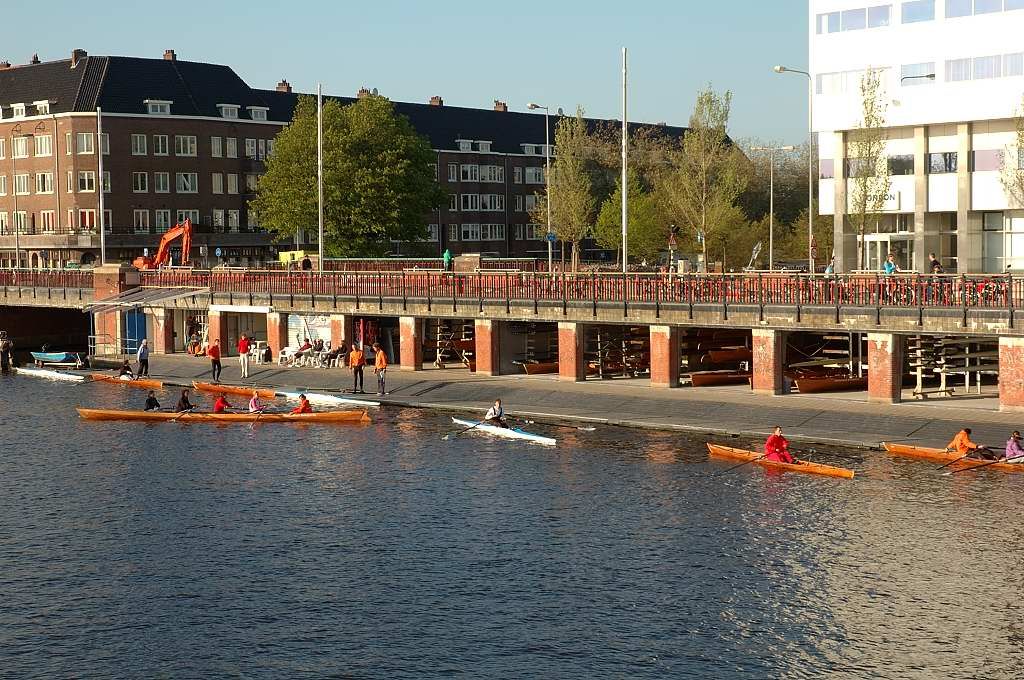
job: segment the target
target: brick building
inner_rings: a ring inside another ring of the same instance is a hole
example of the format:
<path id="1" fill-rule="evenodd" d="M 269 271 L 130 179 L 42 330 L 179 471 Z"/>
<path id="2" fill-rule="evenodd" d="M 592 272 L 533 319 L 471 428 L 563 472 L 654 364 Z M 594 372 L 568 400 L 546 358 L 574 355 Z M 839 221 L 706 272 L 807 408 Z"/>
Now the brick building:
<path id="1" fill-rule="evenodd" d="M 200 263 L 254 264 L 273 257 L 275 245 L 247 208 L 279 130 L 290 121 L 299 95 L 283 79 L 274 90 L 252 89 L 229 66 L 183 61 L 170 49 L 159 59 L 89 55 L 76 49 L 69 59 L 16 66 L 0 62 L 0 266 L 11 266 L 20 248 L 22 266 L 41 267 L 72 263 L 89 264 L 98 260 L 100 195 L 102 185 L 108 261 L 128 261 L 157 245 L 162 231 L 189 216 L 196 226 L 192 257 Z M 525 257 L 546 255 L 545 226 L 531 224 L 528 212 L 544 185 L 544 116 L 509 111 L 505 103 L 495 100 L 493 110 L 444 106 L 441 96 L 426 104 L 395 102 L 396 112 L 406 116 L 435 149 L 437 178 L 449 194 L 450 204 L 425 217 L 430 238 L 422 244 L 392 244 L 394 251 L 436 256 L 445 250 Z M 682 134 L 680 128 L 663 128 L 668 135 Z"/>

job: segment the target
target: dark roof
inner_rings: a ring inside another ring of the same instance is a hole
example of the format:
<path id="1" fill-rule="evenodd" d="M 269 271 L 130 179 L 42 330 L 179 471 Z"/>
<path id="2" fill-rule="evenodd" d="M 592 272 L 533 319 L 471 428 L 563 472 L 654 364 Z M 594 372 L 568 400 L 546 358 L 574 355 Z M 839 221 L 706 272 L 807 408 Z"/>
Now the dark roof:
<path id="1" fill-rule="evenodd" d="M 4 117 L 10 117 L 10 105 L 17 103 L 31 104 L 36 101 L 49 100 L 51 113 L 61 113 L 86 110 L 91 110 L 88 105 L 90 96 L 93 101 L 107 61 L 106 57 L 85 57 L 72 70 L 71 59 L 0 69 L 0 104 L 3 108 Z"/>

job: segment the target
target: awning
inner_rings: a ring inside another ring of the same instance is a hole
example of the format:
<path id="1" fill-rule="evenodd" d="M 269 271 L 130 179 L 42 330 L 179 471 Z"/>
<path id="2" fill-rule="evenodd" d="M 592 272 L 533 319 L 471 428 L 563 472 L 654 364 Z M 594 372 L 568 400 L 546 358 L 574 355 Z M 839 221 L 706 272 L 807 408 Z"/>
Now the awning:
<path id="1" fill-rule="evenodd" d="M 134 309 L 141 307 L 156 307 L 180 298 L 209 294 L 209 288 L 169 287 L 137 287 L 119 294 L 119 295 L 94 302 L 86 306 L 85 311 L 96 313 Z"/>
<path id="2" fill-rule="evenodd" d="M 266 314 L 274 312 L 274 308 L 270 306 L 248 305 L 239 305 L 212 304 L 208 307 L 210 312 L 246 313 L 261 314 Z"/>

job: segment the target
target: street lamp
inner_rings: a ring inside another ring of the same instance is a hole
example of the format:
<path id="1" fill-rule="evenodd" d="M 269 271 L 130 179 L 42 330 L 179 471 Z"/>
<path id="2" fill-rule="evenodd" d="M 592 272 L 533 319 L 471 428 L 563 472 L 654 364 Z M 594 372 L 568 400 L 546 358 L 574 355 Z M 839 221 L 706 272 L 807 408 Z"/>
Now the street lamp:
<path id="1" fill-rule="evenodd" d="M 813 275 L 815 271 L 814 264 L 814 244 L 813 219 L 814 209 L 813 205 L 814 185 L 813 109 L 813 79 L 808 72 L 791 68 L 781 65 L 776 65 L 773 69 L 775 73 L 783 74 L 787 72 L 804 75 L 808 80 L 808 213 L 808 258 L 809 270 Z"/>
<path id="2" fill-rule="evenodd" d="M 26 139 L 34 137 L 34 133 L 23 134 L 20 122 L 12 129 L 11 140 L 12 177 L 13 203 L 13 213 L 12 218 L 15 235 L 15 249 L 16 253 L 15 268 L 20 268 L 21 262 L 20 235 L 21 230 L 24 226 L 24 222 L 20 227 L 17 223 L 18 215 L 18 197 L 16 163 L 17 156 L 14 139 Z"/>
<path id="3" fill-rule="evenodd" d="M 547 229 L 548 269 L 549 275 L 553 275 L 553 250 L 551 214 L 550 170 L 549 107 L 540 105 L 536 103 L 529 103 L 527 107 L 530 110 L 544 109 L 545 113 L 545 177 L 547 225 Z"/>
<path id="4" fill-rule="evenodd" d="M 769 270 L 773 270 L 774 256 L 773 243 L 774 245 L 774 228 L 773 224 L 774 210 L 774 153 L 777 151 L 792 151 L 796 148 L 791 145 L 777 147 L 773 146 L 759 146 L 751 147 L 751 151 L 756 151 L 760 152 L 767 151 L 769 155 L 770 195 L 769 222 Z"/>
<path id="5" fill-rule="evenodd" d="M 908 80 L 921 79 L 925 79 L 929 80 L 934 81 L 936 77 L 936 73 L 927 73 L 929 74 L 917 75 L 903 76 L 900 81 L 902 86 L 902 83 Z"/>

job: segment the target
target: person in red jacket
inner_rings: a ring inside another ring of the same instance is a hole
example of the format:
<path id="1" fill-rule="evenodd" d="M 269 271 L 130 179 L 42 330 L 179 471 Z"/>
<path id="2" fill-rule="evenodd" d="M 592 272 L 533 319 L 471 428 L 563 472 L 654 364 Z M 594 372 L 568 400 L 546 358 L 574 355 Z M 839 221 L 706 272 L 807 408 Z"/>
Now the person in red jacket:
<path id="1" fill-rule="evenodd" d="M 251 347 L 251 343 L 248 337 L 244 333 L 237 342 L 237 350 L 239 354 L 239 361 L 241 374 L 241 378 L 248 378 L 249 360 L 249 354 Z"/>
<path id="2" fill-rule="evenodd" d="M 789 441 L 783 436 L 781 426 L 775 426 L 773 433 L 766 441 L 764 447 L 765 459 L 773 461 L 788 463 L 795 463 L 794 459 L 789 451 Z"/>
<path id="3" fill-rule="evenodd" d="M 312 407 L 306 396 L 303 394 L 299 394 L 299 404 L 290 412 L 293 414 L 312 413 L 313 411 Z"/>
<path id="4" fill-rule="evenodd" d="M 215 339 L 207 348 L 206 353 L 211 362 L 212 382 L 216 383 L 219 382 L 222 368 L 221 361 L 221 348 L 219 339 Z"/>
<path id="5" fill-rule="evenodd" d="M 213 409 L 213 413 L 226 413 L 228 408 L 234 408 L 230 403 L 228 403 L 224 394 L 220 394 L 214 404 Z"/>

